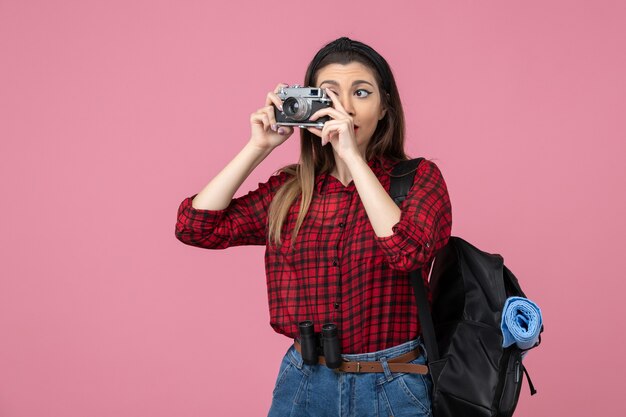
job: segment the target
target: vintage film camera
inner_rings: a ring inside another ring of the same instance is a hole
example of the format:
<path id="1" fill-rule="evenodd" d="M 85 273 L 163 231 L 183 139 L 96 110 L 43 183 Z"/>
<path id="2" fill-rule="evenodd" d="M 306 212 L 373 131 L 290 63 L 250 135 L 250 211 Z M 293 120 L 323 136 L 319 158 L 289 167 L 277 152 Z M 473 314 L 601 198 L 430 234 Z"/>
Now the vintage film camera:
<path id="1" fill-rule="evenodd" d="M 325 116 L 313 121 L 309 121 L 310 116 L 322 108 L 331 107 L 332 101 L 321 88 L 309 87 L 303 87 L 298 85 L 294 85 L 290 87 L 283 87 L 277 95 L 283 102 L 283 111 L 278 110 L 275 106 L 274 108 L 277 125 L 295 126 L 303 128 L 308 127 L 316 127 L 321 129 L 326 121 L 331 117 Z"/>

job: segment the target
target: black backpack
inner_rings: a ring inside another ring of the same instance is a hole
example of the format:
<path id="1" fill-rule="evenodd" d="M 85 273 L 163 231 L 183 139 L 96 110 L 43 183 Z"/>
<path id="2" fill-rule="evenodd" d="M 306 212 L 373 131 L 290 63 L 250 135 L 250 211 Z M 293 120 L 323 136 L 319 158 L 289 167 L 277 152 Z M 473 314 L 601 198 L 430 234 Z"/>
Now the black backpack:
<path id="1" fill-rule="evenodd" d="M 523 378 L 522 371 L 526 374 L 532 396 L 536 391 L 521 360 L 524 352 L 514 344 L 506 348 L 502 347 L 503 338 L 500 324 L 505 300 L 511 296 L 525 296 L 516 278 L 504 264 L 502 256 L 483 252 L 459 237 L 451 236 L 448 244 L 436 254 L 430 274 L 430 289 L 433 294 L 432 317 L 430 311 L 420 270 L 410 272 L 411 284 L 415 292 L 424 341 L 428 355 L 428 366 L 433 382 L 432 409 L 434 417 L 462 416 L 467 417 L 490 417 L 511 416 L 517 405 Z M 424 158 L 418 158 L 397 163 L 391 175 L 390 194 L 398 206 L 403 201 L 411 188 L 417 167 Z M 540 344 L 540 339 L 532 348 Z"/>

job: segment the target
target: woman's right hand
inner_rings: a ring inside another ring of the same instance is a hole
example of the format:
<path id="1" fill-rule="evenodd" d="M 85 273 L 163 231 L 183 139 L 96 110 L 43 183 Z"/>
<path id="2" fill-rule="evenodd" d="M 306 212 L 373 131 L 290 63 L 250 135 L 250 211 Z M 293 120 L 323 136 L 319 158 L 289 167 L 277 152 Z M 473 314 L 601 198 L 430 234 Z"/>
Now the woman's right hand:
<path id="1" fill-rule="evenodd" d="M 285 142 L 293 133 L 294 129 L 289 126 L 277 126 L 274 111 L 274 105 L 282 110 L 282 101 L 277 94 L 284 87 L 288 87 L 288 84 L 280 83 L 273 92 L 268 93 L 266 99 L 265 106 L 261 108 L 251 115 L 250 119 L 251 125 L 251 135 L 250 142 L 259 148 L 271 150 Z"/>

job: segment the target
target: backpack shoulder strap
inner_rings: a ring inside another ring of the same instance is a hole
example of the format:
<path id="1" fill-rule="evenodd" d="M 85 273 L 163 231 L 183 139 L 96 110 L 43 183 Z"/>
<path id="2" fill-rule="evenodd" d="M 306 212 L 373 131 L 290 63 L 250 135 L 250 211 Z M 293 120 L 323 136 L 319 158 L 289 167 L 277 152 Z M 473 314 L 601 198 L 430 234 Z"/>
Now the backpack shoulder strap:
<path id="1" fill-rule="evenodd" d="M 394 167 L 391 174 L 390 196 L 398 206 L 407 196 L 410 190 L 414 180 L 415 173 L 420 163 L 424 158 L 419 158 L 398 162 Z"/>
<path id="2" fill-rule="evenodd" d="M 429 304 L 427 298 L 425 286 L 421 274 L 421 268 L 410 272 L 410 281 L 415 294 L 419 317 L 422 333 L 428 356 L 428 362 L 439 360 L 439 353 Z M 401 161 L 395 165 L 391 174 L 390 183 L 390 195 L 394 201 L 398 206 L 404 201 L 410 190 L 413 184 L 416 171 L 420 163 L 424 158 L 420 157 L 412 160 Z"/>

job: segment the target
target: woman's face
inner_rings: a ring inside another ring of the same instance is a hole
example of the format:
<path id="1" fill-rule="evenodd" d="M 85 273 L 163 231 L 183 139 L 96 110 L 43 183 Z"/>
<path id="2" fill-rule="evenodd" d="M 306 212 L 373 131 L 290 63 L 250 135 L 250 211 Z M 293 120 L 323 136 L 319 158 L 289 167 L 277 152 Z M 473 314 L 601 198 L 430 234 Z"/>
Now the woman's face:
<path id="1" fill-rule="evenodd" d="M 352 62 L 346 65 L 338 64 L 329 64 L 318 71 L 315 81 L 316 86 L 322 88 L 328 88 L 336 94 L 347 113 L 353 117 L 357 145 L 364 152 L 380 120 L 384 117 L 385 113 L 379 91 L 379 87 L 371 69 L 358 62 Z"/>

